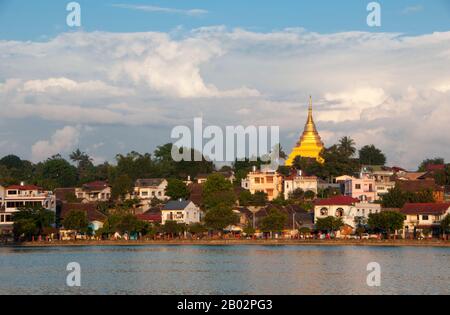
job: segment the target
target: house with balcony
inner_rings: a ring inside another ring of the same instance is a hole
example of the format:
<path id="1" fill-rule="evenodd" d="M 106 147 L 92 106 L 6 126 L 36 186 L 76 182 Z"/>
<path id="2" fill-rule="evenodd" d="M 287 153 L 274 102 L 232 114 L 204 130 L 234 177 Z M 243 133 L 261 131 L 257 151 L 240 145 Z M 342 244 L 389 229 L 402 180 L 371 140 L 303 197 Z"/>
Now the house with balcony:
<path id="1" fill-rule="evenodd" d="M 111 186 L 105 181 L 96 181 L 94 182 L 87 183 L 78 188 L 75 188 L 75 194 L 76 198 L 82 200 L 83 203 L 102 202 L 110 200 L 111 196 Z"/>
<path id="2" fill-rule="evenodd" d="M 362 166 L 361 171 L 361 178 L 371 178 L 375 180 L 375 190 L 377 195 L 375 200 L 379 200 L 383 195 L 388 193 L 391 189 L 395 188 L 394 171 L 389 167 L 378 165 L 365 165 L 367 166 Z"/>
<path id="3" fill-rule="evenodd" d="M 276 171 L 268 168 L 262 167 L 260 171 L 253 167 L 253 171 L 248 174 L 246 178 L 241 181 L 241 187 L 249 191 L 253 194 L 259 192 L 263 192 L 267 194 L 269 202 L 277 198 L 282 194 L 283 190 L 283 177 Z"/>
<path id="4" fill-rule="evenodd" d="M 166 195 L 166 191 L 168 184 L 168 180 L 161 178 L 155 178 L 151 179 L 140 179 L 136 180 L 134 189 L 133 196 L 141 201 L 139 208 L 144 212 L 148 211 L 151 207 L 151 201 L 155 198 L 161 201 L 166 201 L 170 198 Z"/>
<path id="5" fill-rule="evenodd" d="M 352 177 L 344 182 L 344 195 L 353 198 L 357 199 L 363 202 L 373 202 L 379 199 L 376 189 L 376 183 L 374 178 L 366 177 L 368 176 L 363 176 L 362 178 L 358 178 Z"/>
<path id="6" fill-rule="evenodd" d="M 201 222 L 202 216 L 202 212 L 200 208 L 191 201 L 187 200 L 174 200 L 168 202 L 161 211 L 162 222 L 163 226 L 167 221 L 174 221 L 180 224 L 184 224 L 189 225 Z"/>
<path id="7" fill-rule="evenodd" d="M 317 199 L 314 205 L 314 222 L 317 222 L 318 219 L 322 219 L 331 216 L 342 219 L 345 225 L 354 230 L 357 226 L 357 222 L 366 222 L 371 214 L 381 213 L 381 205 L 377 204 L 360 202 L 360 200 L 349 196 L 336 196 L 326 199 Z"/>
<path id="8" fill-rule="evenodd" d="M 450 203 L 409 203 L 404 205 L 404 207 L 399 211 L 407 217 L 404 223 L 404 237 L 420 236 L 424 230 L 428 230 L 435 236 L 439 236 L 441 233 L 441 221 L 445 216 L 450 214 Z"/>
<path id="9" fill-rule="evenodd" d="M 21 208 L 32 207 L 41 207 L 56 212 L 56 201 L 52 192 L 45 191 L 40 187 L 33 185 L 26 185 L 22 183 L 19 185 L 14 185 L 6 187 L 2 186 L 0 194 L 3 196 L 0 212 L 0 229 L 3 231 L 12 231 L 13 222 L 12 218 L 14 213 L 20 211 Z"/>
<path id="10" fill-rule="evenodd" d="M 288 177 L 284 178 L 284 198 L 287 200 L 292 193 L 298 189 L 300 189 L 305 192 L 310 191 L 314 192 L 317 195 L 319 187 L 319 181 L 318 177 L 314 176 L 306 176 L 300 171 L 296 172 L 298 173 L 292 174 Z"/>

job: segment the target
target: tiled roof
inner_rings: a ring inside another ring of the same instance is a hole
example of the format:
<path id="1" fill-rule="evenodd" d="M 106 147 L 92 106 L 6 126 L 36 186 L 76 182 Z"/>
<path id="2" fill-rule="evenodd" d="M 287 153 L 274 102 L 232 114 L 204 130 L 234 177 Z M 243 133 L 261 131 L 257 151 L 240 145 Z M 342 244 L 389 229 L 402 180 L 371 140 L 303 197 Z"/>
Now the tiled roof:
<path id="1" fill-rule="evenodd" d="M 62 219 L 71 211 L 83 211 L 87 213 L 88 220 L 92 222 L 93 221 L 99 221 L 103 222 L 105 221 L 107 217 L 99 211 L 97 209 L 97 205 L 94 203 L 85 204 L 81 203 L 64 203 L 62 204 L 61 213 L 61 219 Z"/>
<path id="2" fill-rule="evenodd" d="M 8 190 L 14 190 L 31 191 L 36 190 L 41 191 L 42 189 L 41 187 L 33 185 L 12 185 L 5 188 Z"/>
<path id="3" fill-rule="evenodd" d="M 83 187 L 84 190 L 93 191 L 98 190 L 102 190 L 108 187 L 109 187 L 109 185 L 107 181 L 94 181 L 96 182 L 92 182 L 84 184 Z"/>
<path id="4" fill-rule="evenodd" d="M 160 178 L 155 178 L 151 179 L 137 179 L 135 184 L 137 188 L 138 187 L 157 187 L 166 179 Z"/>
<path id="5" fill-rule="evenodd" d="M 445 170 L 446 166 L 445 164 L 441 164 L 437 165 L 429 164 L 431 165 L 427 165 L 426 168 L 427 172 L 428 171 Z"/>
<path id="6" fill-rule="evenodd" d="M 437 215 L 441 215 L 445 214 L 450 207 L 450 203 L 407 203 L 400 211 L 401 213 L 407 215 L 424 214 Z"/>
<path id="7" fill-rule="evenodd" d="M 435 180 L 433 179 L 429 179 L 425 180 L 416 180 L 402 181 L 400 180 L 396 181 L 396 186 L 400 188 L 402 190 L 410 192 L 417 192 L 425 190 L 430 189 L 434 191 L 443 191 L 443 187 L 436 185 Z"/>
<path id="8" fill-rule="evenodd" d="M 162 217 L 161 214 L 149 213 L 145 213 L 143 214 L 137 215 L 138 220 L 150 222 L 160 222 L 162 221 Z"/>
<path id="9" fill-rule="evenodd" d="M 359 200 L 351 197 L 349 196 L 336 196 L 326 199 L 320 199 L 316 200 L 315 204 L 316 206 L 320 206 L 343 205 L 349 205 L 349 206 L 359 202 Z"/>

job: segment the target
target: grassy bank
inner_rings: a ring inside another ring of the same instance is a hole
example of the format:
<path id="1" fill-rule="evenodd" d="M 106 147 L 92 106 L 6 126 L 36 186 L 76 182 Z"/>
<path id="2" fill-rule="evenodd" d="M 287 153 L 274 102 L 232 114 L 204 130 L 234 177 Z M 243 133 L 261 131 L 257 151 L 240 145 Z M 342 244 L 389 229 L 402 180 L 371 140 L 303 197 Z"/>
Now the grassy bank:
<path id="1" fill-rule="evenodd" d="M 431 241 L 401 240 L 385 240 L 381 241 L 375 240 L 334 240 L 330 241 L 316 240 L 227 240 L 162 240 L 158 241 L 90 241 L 38 242 L 11 243 L 6 246 L 37 247 L 79 246 L 141 246 L 154 245 L 177 246 L 234 246 L 238 245 L 247 246 L 350 246 L 407 247 L 450 247 L 450 241 L 439 241 L 435 240 Z"/>

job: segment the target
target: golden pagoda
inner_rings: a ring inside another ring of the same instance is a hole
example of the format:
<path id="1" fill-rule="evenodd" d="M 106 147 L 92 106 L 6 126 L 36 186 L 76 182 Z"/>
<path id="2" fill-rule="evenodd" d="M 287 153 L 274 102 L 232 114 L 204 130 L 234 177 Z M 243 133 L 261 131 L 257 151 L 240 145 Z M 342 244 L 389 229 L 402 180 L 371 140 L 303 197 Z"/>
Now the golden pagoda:
<path id="1" fill-rule="evenodd" d="M 309 108 L 308 117 L 303 134 L 300 139 L 296 146 L 293 150 L 286 162 L 286 166 L 293 166 L 295 158 L 299 156 L 307 158 L 312 158 L 316 159 L 320 163 L 324 163 L 324 159 L 319 156 L 324 147 L 324 145 L 314 123 L 313 116 L 312 103 L 312 99 L 310 96 L 310 101 Z"/>

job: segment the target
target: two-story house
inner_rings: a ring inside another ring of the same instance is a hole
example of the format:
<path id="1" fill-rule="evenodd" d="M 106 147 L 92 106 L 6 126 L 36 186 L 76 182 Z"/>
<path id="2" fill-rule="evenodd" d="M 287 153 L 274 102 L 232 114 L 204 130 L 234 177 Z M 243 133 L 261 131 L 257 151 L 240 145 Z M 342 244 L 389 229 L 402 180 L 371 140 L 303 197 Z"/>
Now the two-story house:
<path id="1" fill-rule="evenodd" d="M 94 182 L 87 183 L 78 188 L 75 189 L 75 194 L 78 199 L 82 200 L 83 203 L 95 202 L 108 201 L 111 197 L 111 186 L 105 181 L 96 181 Z"/>
<path id="2" fill-rule="evenodd" d="M 164 207 L 161 212 L 163 225 L 168 221 L 174 221 L 180 224 L 184 224 L 188 225 L 198 223 L 200 223 L 202 218 L 202 212 L 199 207 L 195 205 L 192 201 L 186 200 L 174 200 L 168 202 Z"/>
<path id="3" fill-rule="evenodd" d="M 404 205 L 404 207 L 399 211 L 407 217 L 404 223 L 404 236 L 407 237 L 419 233 L 426 229 L 431 231 L 433 235 L 438 236 L 441 234 L 441 221 L 445 216 L 450 214 L 450 203 L 409 203 Z"/>
<path id="4" fill-rule="evenodd" d="M 19 185 L 14 185 L 1 188 L 3 196 L 2 205 L 0 212 L 0 228 L 3 230 L 11 230 L 13 223 L 13 214 L 23 208 L 30 207 L 42 207 L 48 210 L 56 211 L 56 201 L 54 196 L 51 192 L 45 191 L 40 187 L 33 185 L 26 185 L 22 183 Z"/>
<path id="5" fill-rule="evenodd" d="M 314 205 L 314 213 L 315 223 L 318 219 L 322 219 L 331 216 L 343 219 L 344 224 L 354 229 L 357 227 L 357 223 L 367 221 L 370 215 L 370 214 L 381 213 L 381 205 L 372 203 L 363 203 L 358 199 L 347 196 L 337 196 L 326 199 L 317 199 Z"/>
<path id="6" fill-rule="evenodd" d="M 245 179 L 243 179 L 241 185 L 243 189 L 249 190 L 253 195 L 257 192 L 263 192 L 267 194 L 269 202 L 279 197 L 283 190 L 283 178 L 277 171 L 262 167 L 260 171 L 257 171 L 255 167 L 252 172 L 249 173 Z"/>

